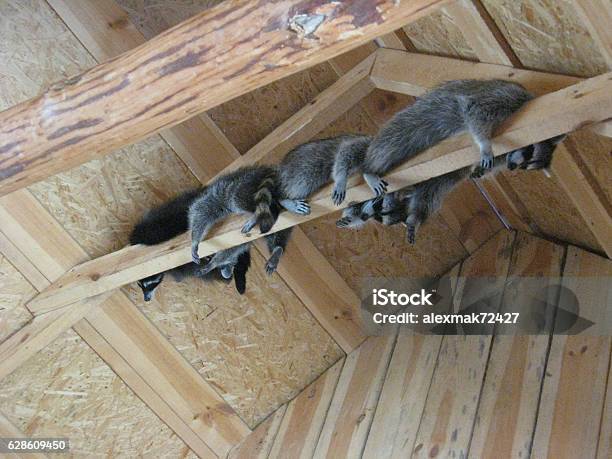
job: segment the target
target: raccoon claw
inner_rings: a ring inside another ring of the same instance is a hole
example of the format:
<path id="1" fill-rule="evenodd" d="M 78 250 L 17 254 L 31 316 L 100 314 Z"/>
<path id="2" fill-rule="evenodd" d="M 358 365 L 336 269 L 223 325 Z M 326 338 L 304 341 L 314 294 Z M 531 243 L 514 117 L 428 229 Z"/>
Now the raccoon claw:
<path id="1" fill-rule="evenodd" d="M 346 191 L 343 189 L 336 189 L 336 187 L 333 191 L 332 196 L 332 200 L 335 205 L 338 206 L 343 202 L 346 196 Z"/>
<path id="2" fill-rule="evenodd" d="M 406 237 L 407 241 L 410 245 L 415 243 L 416 235 L 416 226 L 412 225 L 407 225 L 406 233 Z"/>
<path id="3" fill-rule="evenodd" d="M 193 249 L 192 250 L 191 254 L 192 258 L 192 262 L 198 265 L 202 264 L 201 263 L 201 260 L 199 256 L 198 255 L 198 248 L 196 247 Z"/>
<path id="4" fill-rule="evenodd" d="M 336 226 L 339 228 L 344 228 L 349 226 L 350 220 L 347 216 L 336 221 Z"/>
<path id="5" fill-rule="evenodd" d="M 270 276 L 276 271 L 276 265 L 269 262 L 267 262 L 265 266 L 265 270 L 267 275 Z"/>
<path id="6" fill-rule="evenodd" d="M 473 168 L 471 173 L 470 176 L 472 178 L 480 178 L 484 176 L 485 172 L 485 170 L 479 165 Z"/>
<path id="7" fill-rule="evenodd" d="M 300 215 L 309 215 L 311 211 L 310 205 L 304 200 L 298 200 L 297 202 L 296 213 Z"/>
<path id="8" fill-rule="evenodd" d="M 243 226 L 241 230 L 241 233 L 248 235 L 255 226 L 257 222 L 253 219 L 249 219 Z"/>
<path id="9" fill-rule="evenodd" d="M 493 165 L 493 156 L 491 155 L 484 155 L 481 159 L 480 163 L 480 167 L 485 171 L 491 169 Z"/>
<path id="10" fill-rule="evenodd" d="M 388 184 L 389 183 L 384 180 L 381 179 L 379 183 L 375 186 L 374 191 L 376 195 L 377 198 L 380 198 L 387 193 Z"/>

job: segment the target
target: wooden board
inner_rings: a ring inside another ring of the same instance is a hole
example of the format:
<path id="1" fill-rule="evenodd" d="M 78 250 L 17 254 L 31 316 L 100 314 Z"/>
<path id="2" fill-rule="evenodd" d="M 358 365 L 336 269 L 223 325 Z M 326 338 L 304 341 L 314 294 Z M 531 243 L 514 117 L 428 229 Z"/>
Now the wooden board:
<path id="1" fill-rule="evenodd" d="M 441 456 L 466 457 L 488 357 L 491 340 L 491 336 L 475 336 L 444 336 L 412 452 L 414 457 L 432 457 Z M 476 296 L 502 290 L 510 262 L 515 233 L 502 231 L 472 254 L 462 265 L 453 301 L 456 312 L 468 306 Z M 490 308 L 498 309 L 501 301 L 501 297 L 491 299 Z M 494 277 L 490 281 L 487 289 L 482 289 L 483 277 Z M 473 291 L 477 284 L 478 292 Z"/>
<path id="2" fill-rule="evenodd" d="M 298 396 L 289 403 L 272 448 L 269 457 L 279 459 L 285 457 L 308 459 L 313 456 L 320 435 L 344 364 L 344 360 L 338 362 L 324 373 L 314 382 L 303 390 Z"/>
<path id="3" fill-rule="evenodd" d="M 322 458 L 331 455 L 339 457 L 358 457 L 362 454 L 378 400 L 396 338 L 395 332 L 385 336 L 369 338 L 357 349 L 347 356 L 320 436 L 313 457 Z"/>
<path id="4" fill-rule="evenodd" d="M 579 335 L 555 335 L 552 341 L 539 410 L 539 417 L 534 438 L 533 453 L 534 457 L 595 457 L 604 406 L 612 340 L 609 336 L 610 324 L 609 304 L 612 298 L 610 279 L 612 272 L 612 264 L 609 260 L 570 246 L 568 250 L 564 273 L 563 286 L 569 289 L 579 301 L 579 315 L 596 324 Z"/>
<path id="5" fill-rule="evenodd" d="M 139 140 L 258 87 L 292 74 L 333 57 L 418 18 L 440 6 L 446 0 L 420 0 L 402 5 L 389 1 L 375 5 L 350 2 L 324 5 L 295 3 L 298 0 L 286 0 L 280 3 L 263 2 L 254 10 L 252 3 L 225 3 L 199 14 L 134 50 L 96 67 L 70 80 L 59 83 L 37 98 L 0 113 L 0 122 L 4 127 L 0 135 L 0 148 L 7 159 L 3 164 L 0 192 L 5 194 Z M 294 24 L 295 9 L 321 19 L 312 31 L 300 34 L 299 15 Z M 147 97 L 138 97 L 138 92 L 146 91 Z M 271 26 L 261 28 L 262 21 Z M 49 118 L 49 109 L 56 115 Z"/>
<path id="6" fill-rule="evenodd" d="M 284 417 L 287 405 L 282 405 L 266 419 L 258 425 L 256 429 L 240 444 L 233 449 L 228 456 L 229 459 L 266 459 L 270 456 L 270 451 L 277 435 L 281 422 Z"/>
<path id="7" fill-rule="evenodd" d="M 552 330 L 552 320 L 548 320 L 548 328 L 541 331 L 539 335 L 527 336 L 504 336 L 504 327 L 497 327 L 492 346 L 474 426 L 469 452 L 469 456 L 486 457 L 497 454 L 506 457 L 530 457 L 532 436 L 536 423 L 538 404 L 546 363 L 549 341 Z M 547 297 L 551 306 L 549 312 L 552 319 L 559 291 L 552 285 L 558 285 L 564 253 L 563 247 L 523 233 L 518 233 L 514 247 L 508 274 L 508 284 L 505 288 L 501 311 L 522 313 L 521 317 L 526 317 L 527 311 L 519 309 L 545 289 L 551 287 Z"/>

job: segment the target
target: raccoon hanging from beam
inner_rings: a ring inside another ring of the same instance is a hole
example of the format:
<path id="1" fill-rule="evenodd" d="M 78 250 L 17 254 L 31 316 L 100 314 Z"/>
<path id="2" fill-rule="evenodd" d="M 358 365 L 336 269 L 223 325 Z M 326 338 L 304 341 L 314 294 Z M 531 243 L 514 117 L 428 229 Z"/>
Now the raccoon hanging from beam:
<path id="1" fill-rule="evenodd" d="M 423 224 L 431 214 L 435 213 L 440 208 L 446 194 L 466 178 L 478 178 L 491 175 L 499 171 L 505 162 L 508 169 L 534 169 L 548 167 L 553 152 L 557 144 L 564 140 L 565 134 L 541 142 L 518 149 L 507 154 L 495 157 L 492 170 L 486 171 L 479 165 L 465 168 L 427 180 L 416 185 L 407 187 L 392 193 L 360 203 L 354 204 L 344 209 L 342 216 L 335 224 L 341 228 L 359 228 L 372 218 L 385 225 L 392 225 L 403 222 L 407 227 L 407 241 L 414 244 L 418 227 Z M 534 157 L 537 145 L 540 152 L 547 153 L 538 158 L 534 164 Z"/>
<path id="2" fill-rule="evenodd" d="M 364 179 L 377 196 L 385 194 L 388 184 L 381 177 L 392 168 L 450 137 L 468 131 L 481 152 L 479 166 L 483 173 L 493 167 L 493 156 L 491 141 L 495 129 L 533 97 L 525 88 L 518 84 L 502 80 L 457 80 L 445 83 L 418 98 L 414 103 L 394 115 L 381 129 L 369 146 L 361 169 Z M 526 169 L 540 169 L 550 163 L 553 150 L 548 142 L 540 142 L 516 151 L 516 155 L 531 149 L 530 157 Z M 343 201 L 345 191 L 340 183 L 334 191 L 334 201 L 338 204 Z"/>
<path id="3" fill-rule="evenodd" d="M 278 177 L 277 168 L 273 166 L 247 166 L 217 178 L 195 197 L 189 207 L 188 215 L 192 241 L 191 248 L 193 263 L 200 264 L 198 253 L 199 244 L 216 222 L 233 214 L 252 214 L 242 228 L 242 233 L 249 233 L 255 226 L 259 226 L 261 233 L 268 233 L 276 221 L 280 210 L 278 202 Z"/>
<path id="4" fill-rule="evenodd" d="M 289 211 L 301 215 L 306 215 L 310 213 L 310 208 L 306 200 L 331 181 L 345 188 L 349 176 L 358 171 L 363 160 L 367 148 L 371 140 L 369 136 L 348 134 L 335 137 L 312 141 L 298 146 L 289 152 L 278 165 L 279 189 L 279 204 Z M 265 237 L 271 255 L 266 264 L 266 270 L 269 275 L 275 271 L 282 255 L 290 238 L 292 229 L 288 228 Z"/>
<path id="5" fill-rule="evenodd" d="M 165 272 L 159 273 L 139 280 L 138 285 L 142 289 L 145 301 L 149 301 L 153 298 L 155 290 L 161 283 L 166 273 L 170 274 L 176 281 L 181 281 L 187 277 L 196 277 L 206 281 L 221 281 L 229 284 L 233 276 L 237 291 L 242 295 L 246 289 L 246 274 L 250 266 L 250 242 L 218 252 L 203 259 L 204 265 L 188 263 Z M 155 245 L 169 240 L 188 231 L 188 215 L 189 207 L 196 198 L 202 193 L 204 189 L 198 189 L 185 192 L 173 199 L 147 212 L 132 230 L 129 241 L 131 245 L 141 244 L 148 245 Z"/>

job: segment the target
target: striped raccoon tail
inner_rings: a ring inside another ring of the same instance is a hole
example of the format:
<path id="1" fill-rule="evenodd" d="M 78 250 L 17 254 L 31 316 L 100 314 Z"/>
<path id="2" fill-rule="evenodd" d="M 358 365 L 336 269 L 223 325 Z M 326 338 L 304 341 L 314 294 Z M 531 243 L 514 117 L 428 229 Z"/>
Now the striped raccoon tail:
<path id="1" fill-rule="evenodd" d="M 276 221 L 278 217 L 279 210 L 277 209 L 278 205 L 275 201 L 275 197 L 278 184 L 278 180 L 276 171 L 272 171 L 264 177 L 259 186 L 259 187 L 254 196 L 255 206 L 255 219 L 260 229 L 261 233 L 268 233 Z"/>

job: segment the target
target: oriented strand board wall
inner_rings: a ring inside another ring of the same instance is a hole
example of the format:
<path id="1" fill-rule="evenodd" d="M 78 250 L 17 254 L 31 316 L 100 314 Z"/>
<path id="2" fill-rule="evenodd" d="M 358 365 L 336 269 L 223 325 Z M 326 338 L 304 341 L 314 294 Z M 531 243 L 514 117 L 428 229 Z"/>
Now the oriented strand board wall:
<path id="1" fill-rule="evenodd" d="M 263 273 L 263 260 L 256 257 L 249 278 L 248 294 L 241 298 L 230 285 L 203 285 L 195 281 L 180 284 L 165 283 L 156 303 L 143 307 L 143 311 L 171 340 L 178 349 L 252 426 L 294 395 L 340 357 L 341 350 L 316 322 L 284 282 L 277 277 L 270 281 Z M 146 208 L 166 200 L 179 191 L 196 185 L 196 180 L 161 139 L 156 136 L 32 186 L 30 190 L 91 256 L 99 256 L 125 245 L 131 227 Z M 0 2 L 0 30 L 4 31 L 0 49 L 1 84 L 0 107 L 4 108 L 33 96 L 56 80 L 73 75 L 95 63 L 45 2 Z M 33 358 L 23 367 L 21 375 L 41 375 L 41 384 L 56 385 L 54 375 L 59 374 L 64 362 Z M 45 406 L 33 410 L 29 424 L 46 429 Z M 33 406 L 37 403 L 36 385 L 20 386 L 24 399 Z M 135 417 L 151 415 L 149 410 L 135 398 L 131 406 Z M 66 347 L 65 360 L 79 359 L 78 347 Z M 212 313 L 227 308 L 234 321 L 225 322 Z M 91 425 L 93 429 L 98 421 L 85 417 L 95 411 L 83 410 L 83 426 Z M 101 409 L 109 419 L 120 405 L 104 405 Z M 0 381 L 0 388 L 10 393 L 16 380 Z M 149 437 L 152 429 L 140 433 L 143 444 L 154 440 Z M 82 442 L 87 442 L 88 429 L 83 428 Z M 80 445 L 93 451 L 97 446 L 92 443 Z M 82 398 L 78 401 L 86 406 L 92 398 Z M 150 425 L 162 426 L 153 416 Z M 66 396 L 66 406 L 74 401 L 73 397 Z M 88 369 L 80 377 L 91 376 Z M 141 297 L 132 293 L 139 303 Z"/>
<path id="2" fill-rule="evenodd" d="M 569 0 L 481 0 L 525 67 L 541 70 L 583 76 L 593 76 L 607 71 L 603 60 L 589 34 L 576 16 Z M 506 177 L 525 205 L 531 218 L 537 225 L 542 233 L 549 236 L 595 250 L 601 249 L 583 219 L 555 179 L 548 179 L 541 173 L 503 172 Z M 440 12 L 436 16 L 426 17 L 404 28 L 419 50 L 454 57 L 478 60 L 461 35 L 461 31 L 446 13 Z M 573 134 L 576 146 L 584 158 L 591 171 L 600 181 L 601 186 L 610 194 L 610 177 L 606 173 L 610 166 L 610 140 L 585 132 Z M 455 194 L 461 193 L 460 188 Z"/>
<path id="3" fill-rule="evenodd" d="M 24 434 L 43 437 L 66 437 L 70 439 L 71 455 L 82 457 L 114 457 L 119 454 L 125 457 L 145 456 L 174 458 L 186 456 L 190 451 L 179 438 L 148 409 L 121 380 L 71 329 L 62 335 L 49 346 L 37 354 L 0 383 L 0 409 Z"/>
<path id="4" fill-rule="evenodd" d="M 405 243 L 404 234 L 399 228 L 388 231 L 378 228 L 369 228 L 357 234 L 353 232 L 339 230 L 334 226 L 338 215 L 334 214 L 302 225 L 304 230 L 350 286 L 357 291 L 361 288 L 361 277 L 373 275 L 400 276 L 415 276 L 441 274 L 467 254 L 460 244 L 437 218 L 422 230 L 417 246 L 412 247 Z M 318 93 L 331 85 L 338 77 L 329 64 L 324 63 L 239 97 L 211 110 L 209 114 L 241 153 L 245 152 L 315 97 Z M 183 20 L 208 6 L 210 2 L 205 0 L 184 2 L 168 1 L 162 4 L 149 0 L 119 0 L 120 4 L 128 11 L 132 20 L 148 38 Z M 319 138 L 350 132 L 373 134 L 378 129 L 369 115 L 360 106 L 356 106 L 314 137 Z M 379 102 L 376 115 L 378 119 L 390 116 L 386 108 L 394 103 L 396 96 L 388 92 Z"/>

